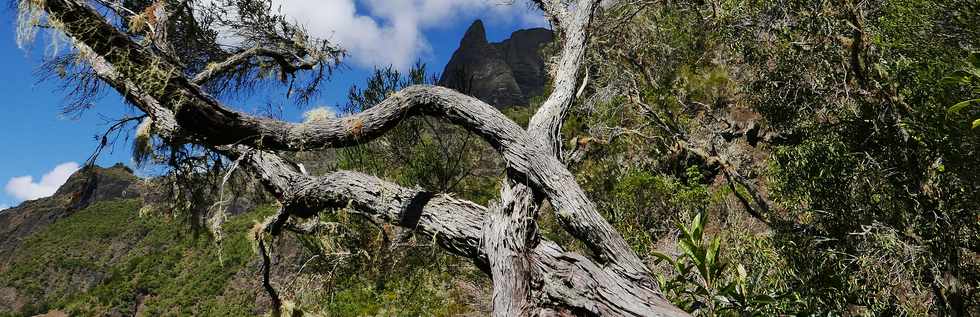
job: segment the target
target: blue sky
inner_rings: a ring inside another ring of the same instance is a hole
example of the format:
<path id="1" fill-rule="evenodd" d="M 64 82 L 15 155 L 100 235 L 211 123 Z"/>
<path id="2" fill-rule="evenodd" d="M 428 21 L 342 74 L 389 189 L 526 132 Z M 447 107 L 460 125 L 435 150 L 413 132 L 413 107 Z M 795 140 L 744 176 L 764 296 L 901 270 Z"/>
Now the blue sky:
<path id="1" fill-rule="evenodd" d="M 423 0 L 287 0 L 294 7 L 285 9 L 298 12 L 297 21 L 313 21 L 306 23 L 311 33 L 336 39 L 350 51 L 351 57 L 345 62 L 346 68 L 334 76 L 313 106 L 342 104 L 350 84 L 360 84 L 375 65 L 381 66 L 391 64 L 403 69 L 416 60 L 422 60 L 434 73 L 442 70 L 468 26 L 478 17 L 484 21 L 490 42 L 502 40 L 515 30 L 544 24 L 537 14 L 518 1 L 515 5 L 508 7 L 492 4 L 495 0 L 461 0 L 455 1 Z M 45 54 L 46 43 L 39 41 L 31 52 L 18 48 L 15 39 L 16 13 L 7 7 L 0 15 L 0 60 L 4 64 L 0 76 L 0 132 L 0 210 L 18 204 L 27 197 L 37 197 L 56 188 L 70 172 L 89 157 L 97 145 L 97 138 L 107 127 L 106 120 L 120 117 L 133 112 L 123 105 L 118 95 L 109 90 L 93 107 L 78 118 L 67 118 L 61 115 L 65 94 L 58 90 L 58 81 L 39 82 L 35 72 Z M 120 143 L 115 149 L 109 149 L 99 157 L 97 164 L 107 166 L 120 162 L 131 165 L 129 144 Z M 288 120 L 299 120 L 303 111 L 310 108 L 286 107 Z M 349 6 L 348 11 L 338 13 L 323 9 L 324 3 L 336 4 L 340 7 Z M 425 13 L 401 14 L 407 5 L 427 8 Z M 341 37 L 329 29 L 346 30 L 356 33 L 356 37 Z M 255 108 L 246 104 L 233 106 L 250 111 Z M 328 18 L 307 12 L 328 12 Z M 328 19 L 332 21 L 328 26 L 320 22 Z"/>

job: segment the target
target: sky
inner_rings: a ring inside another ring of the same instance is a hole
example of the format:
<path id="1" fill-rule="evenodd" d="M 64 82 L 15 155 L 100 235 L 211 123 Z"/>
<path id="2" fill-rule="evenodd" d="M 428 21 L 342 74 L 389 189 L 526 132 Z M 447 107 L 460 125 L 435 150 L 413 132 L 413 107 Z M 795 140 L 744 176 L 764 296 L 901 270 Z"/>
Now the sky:
<path id="1" fill-rule="evenodd" d="M 362 83 L 373 68 L 391 65 L 404 71 L 417 61 L 423 62 L 434 72 L 441 71 L 467 28 L 476 19 L 483 19 L 489 41 L 501 41 L 517 29 L 546 26 L 545 22 L 538 13 L 521 0 L 274 0 L 289 17 L 302 24 L 315 36 L 330 40 L 348 50 L 349 55 L 342 68 L 323 89 L 320 98 L 305 108 L 286 106 L 286 120 L 302 120 L 303 112 L 315 107 L 342 104 L 350 85 Z M 3 70 L 0 74 L 0 193 L 0 210 L 17 205 L 26 200 L 49 196 L 90 157 L 98 144 L 98 138 L 106 129 L 110 120 L 134 114 L 113 91 L 107 91 L 90 110 L 77 117 L 67 117 L 61 114 L 66 95 L 57 81 L 39 81 L 36 71 L 49 48 L 42 35 L 31 50 L 18 48 L 15 35 L 16 13 L 6 5 L 0 15 L 0 62 Z M 106 149 L 99 157 L 97 164 L 107 167 L 120 162 L 132 167 L 129 143 L 120 142 L 115 148 Z M 243 111 L 253 111 L 256 107 L 245 104 L 231 105 Z"/>

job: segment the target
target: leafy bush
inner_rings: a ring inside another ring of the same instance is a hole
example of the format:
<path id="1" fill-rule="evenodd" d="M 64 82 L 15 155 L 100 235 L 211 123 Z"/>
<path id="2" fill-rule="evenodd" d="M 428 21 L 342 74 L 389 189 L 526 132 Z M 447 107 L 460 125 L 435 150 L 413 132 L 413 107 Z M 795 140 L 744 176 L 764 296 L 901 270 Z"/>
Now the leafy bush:
<path id="1" fill-rule="evenodd" d="M 704 235 L 706 220 L 698 213 L 689 225 L 677 224 L 681 234 L 677 242 L 677 249 L 681 252 L 675 257 L 659 252 L 652 253 L 658 258 L 657 262 L 665 262 L 673 271 L 670 277 L 662 273 L 657 276 L 660 288 L 671 301 L 680 307 L 696 315 L 714 316 L 719 315 L 755 315 L 766 311 L 767 306 L 775 302 L 775 297 L 759 287 L 759 274 L 750 278 L 743 264 L 736 265 L 733 271 L 721 253 L 721 237 L 715 237 L 708 240 Z"/>
<path id="2" fill-rule="evenodd" d="M 972 88 L 974 94 L 980 94 L 980 52 L 973 52 L 968 57 L 966 65 L 961 69 L 956 71 L 945 79 L 954 84 L 969 88 Z M 952 114 L 957 114 L 971 106 L 975 106 L 980 105 L 980 97 L 959 102 L 949 108 L 948 112 Z M 980 127 L 980 118 L 971 122 L 971 127 L 975 129 Z"/>

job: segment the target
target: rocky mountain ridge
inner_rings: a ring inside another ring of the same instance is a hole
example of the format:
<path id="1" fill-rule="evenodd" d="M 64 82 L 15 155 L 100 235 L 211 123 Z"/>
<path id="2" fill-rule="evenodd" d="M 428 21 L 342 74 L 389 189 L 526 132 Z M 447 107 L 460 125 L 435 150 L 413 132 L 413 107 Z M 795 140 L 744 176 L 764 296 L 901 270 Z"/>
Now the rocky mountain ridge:
<path id="1" fill-rule="evenodd" d="M 73 174 L 52 196 L 24 202 L 18 206 L 10 208 L 0 214 L 0 254 L 8 254 L 20 245 L 25 238 L 59 220 L 69 216 L 74 212 L 84 208 L 96 201 L 106 201 L 116 199 L 136 198 L 140 196 L 140 179 L 134 175 L 132 170 L 121 163 L 108 168 L 102 168 L 97 166 L 87 167 Z M 5 261 L 0 257 L 0 265 Z"/>
<path id="2" fill-rule="evenodd" d="M 498 43 L 488 42 L 482 20 L 476 20 L 468 29 L 460 42 L 459 46 L 446 66 L 439 81 L 439 85 L 451 88 L 478 98 L 499 108 L 513 106 L 526 106 L 532 97 L 542 94 L 548 79 L 547 70 L 542 49 L 554 40 L 553 31 L 543 28 L 536 28 L 519 30 L 512 33 L 510 38 Z"/>
<path id="3" fill-rule="evenodd" d="M 254 257 L 246 234 L 254 223 L 274 210 L 267 207 L 239 206 L 250 210 L 238 213 L 223 227 L 228 238 L 219 244 L 206 233 L 167 213 L 144 215 L 141 210 L 153 185 L 153 179 L 141 179 L 122 163 L 109 167 L 86 167 L 72 175 L 52 196 L 29 201 L 0 213 L 0 316 L 94 316 L 225 315 L 230 316 L 261 315 L 268 306 L 265 298 L 253 290 L 260 289 Z M 282 239 L 275 244 L 283 263 L 302 258 L 296 254 L 302 250 L 294 239 Z M 273 277 L 278 281 L 293 278 L 290 270 L 275 270 Z"/>

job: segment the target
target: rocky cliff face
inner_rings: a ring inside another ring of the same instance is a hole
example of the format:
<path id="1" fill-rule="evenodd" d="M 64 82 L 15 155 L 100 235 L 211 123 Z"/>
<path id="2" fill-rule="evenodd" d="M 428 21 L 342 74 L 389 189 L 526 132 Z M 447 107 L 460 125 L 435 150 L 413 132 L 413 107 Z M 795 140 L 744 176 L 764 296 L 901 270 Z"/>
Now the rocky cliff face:
<path id="1" fill-rule="evenodd" d="M 498 43 L 488 43 L 482 21 L 476 20 L 468 29 L 455 52 L 443 71 L 439 84 L 473 96 L 497 107 L 520 106 L 527 105 L 530 98 L 542 94 L 547 80 L 547 75 L 541 48 L 554 40 L 552 31 L 542 28 L 519 30 L 513 33 L 510 38 Z"/>
<path id="2" fill-rule="evenodd" d="M 70 216 L 73 212 L 88 206 L 91 202 L 139 197 L 139 178 L 133 175 L 130 169 L 121 164 L 108 168 L 88 167 L 73 174 L 53 196 L 25 202 L 18 206 L 3 211 L 0 215 L 0 254 L 7 254 L 20 245 L 23 239 L 57 221 L 63 218 Z M 0 257 L 0 263 L 4 262 L 4 258 Z"/>

